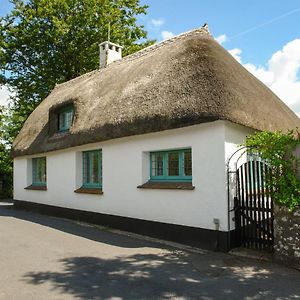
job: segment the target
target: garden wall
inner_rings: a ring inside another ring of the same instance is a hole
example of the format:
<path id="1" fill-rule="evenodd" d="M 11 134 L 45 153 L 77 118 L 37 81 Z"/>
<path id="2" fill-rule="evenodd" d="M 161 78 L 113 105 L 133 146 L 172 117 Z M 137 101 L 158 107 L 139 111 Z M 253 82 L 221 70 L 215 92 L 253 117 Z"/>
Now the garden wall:
<path id="1" fill-rule="evenodd" d="M 275 205 L 274 212 L 274 227 L 275 239 L 274 243 L 275 259 L 291 267 L 296 268 L 300 270 L 300 208 L 293 213 L 289 212 L 287 208 Z"/>
<path id="2" fill-rule="evenodd" d="M 298 145 L 293 152 L 293 153 L 300 161 L 300 145 Z M 299 166 L 297 167 L 296 168 L 297 172 L 297 176 L 300 181 L 300 170 Z"/>

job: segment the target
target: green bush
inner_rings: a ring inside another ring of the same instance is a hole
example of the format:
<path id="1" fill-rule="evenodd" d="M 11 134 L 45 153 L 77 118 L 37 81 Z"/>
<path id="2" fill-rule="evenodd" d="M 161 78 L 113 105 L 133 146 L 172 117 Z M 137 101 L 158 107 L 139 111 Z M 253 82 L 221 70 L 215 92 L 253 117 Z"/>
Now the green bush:
<path id="1" fill-rule="evenodd" d="M 300 164 L 299 158 L 295 156 L 295 149 L 300 143 L 299 135 L 298 135 L 293 131 L 291 131 L 286 134 L 280 131 L 274 132 L 264 131 L 262 132 L 258 132 L 248 137 L 244 145 L 252 151 L 257 151 L 260 155 L 269 165 L 271 171 L 266 183 L 272 194 L 272 199 L 279 205 L 286 206 L 291 211 L 300 205 L 300 181 L 296 174 L 299 172 Z"/>

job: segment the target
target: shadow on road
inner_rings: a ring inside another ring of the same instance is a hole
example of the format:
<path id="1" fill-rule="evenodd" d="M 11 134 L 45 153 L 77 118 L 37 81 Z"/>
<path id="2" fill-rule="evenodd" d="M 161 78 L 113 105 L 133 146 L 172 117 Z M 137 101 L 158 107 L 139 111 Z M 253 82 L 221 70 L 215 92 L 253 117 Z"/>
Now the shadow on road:
<path id="1" fill-rule="evenodd" d="M 67 233 L 89 239 L 94 241 L 125 248 L 130 248 L 151 247 L 158 246 L 153 243 L 137 240 L 127 237 L 123 236 L 107 231 L 107 228 L 99 226 L 101 230 L 97 229 L 94 225 L 90 225 L 83 223 L 76 223 L 75 221 L 43 215 L 37 213 L 33 213 L 28 211 L 14 209 L 13 205 L 1 203 L 0 208 L 0 217 L 10 217 L 34 223 L 45 226 Z"/>
<path id="2" fill-rule="evenodd" d="M 267 268 L 248 265 L 237 266 L 218 264 L 213 264 L 204 254 L 200 265 L 190 265 L 190 255 L 181 256 L 173 253 L 165 253 L 160 255 L 146 254 L 141 254 L 109 259 L 102 259 L 95 257 L 72 257 L 60 260 L 63 268 L 63 272 L 44 272 L 28 273 L 24 275 L 24 280 L 29 284 L 37 285 L 45 283 L 49 283 L 62 292 L 84 299 L 107 299 L 115 297 L 122 299 L 151 299 L 180 297 L 192 299 L 298 299 L 299 293 L 299 278 L 290 284 L 278 274 Z"/>
<path id="3" fill-rule="evenodd" d="M 47 264 L 41 265 L 41 269 L 36 269 L 32 272 L 22 273 L 21 281 L 34 288 L 41 284 L 46 289 L 50 287 L 62 296 L 68 294 L 75 298 L 86 299 L 107 299 L 117 297 L 121 299 L 157 299 L 161 298 L 216 299 L 243 299 L 247 300 L 268 299 L 300 299 L 300 272 L 269 263 L 235 257 L 222 253 L 209 252 L 201 254 L 193 254 L 180 251 L 164 249 L 160 245 L 140 240 L 136 240 L 107 231 L 84 226 L 71 221 L 19 210 L 15 210 L 10 206 L 0 206 L 0 218 L 13 218 L 26 221 L 99 242 L 97 249 L 98 256 L 94 256 L 84 251 L 82 256 L 78 254 L 58 259 L 57 256 L 46 257 L 47 262 L 51 257 L 55 262 L 55 270 L 49 268 Z M 137 248 L 133 250 L 112 253 L 107 252 L 106 244 L 126 248 Z M 100 242 L 105 244 L 103 256 Z"/>

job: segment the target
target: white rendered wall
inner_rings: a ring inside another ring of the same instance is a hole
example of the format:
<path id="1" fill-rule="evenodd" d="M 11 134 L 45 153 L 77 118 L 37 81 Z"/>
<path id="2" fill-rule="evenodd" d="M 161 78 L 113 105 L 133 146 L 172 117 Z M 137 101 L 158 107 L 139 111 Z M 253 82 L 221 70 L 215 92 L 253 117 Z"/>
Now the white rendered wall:
<path id="1" fill-rule="evenodd" d="M 225 164 L 226 158 L 231 153 L 231 145 L 236 142 L 235 136 L 242 139 L 245 135 L 241 126 L 241 133 L 236 132 L 225 121 L 217 121 L 183 128 L 113 140 L 101 143 L 90 144 L 61 151 L 47 153 L 47 191 L 24 190 L 31 182 L 31 158 L 44 155 L 21 157 L 14 159 L 14 199 L 76 209 L 168 223 L 211 229 L 216 229 L 212 219 L 218 218 L 220 222 L 220 230 L 227 231 L 227 197 Z M 192 147 L 193 183 L 195 190 L 185 190 L 139 189 L 136 187 L 149 179 L 149 151 L 185 148 Z M 102 149 L 103 165 L 103 195 L 80 194 L 74 193 L 75 189 L 81 186 L 81 151 Z"/>
<path id="2" fill-rule="evenodd" d="M 229 122 L 225 122 L 225 150 L 226 172 L 229 171 L 233 172 L 229 174 L 229 178 L 226 179 L 227 182 L 229 179 L 229 185 L 227 185 L 227 198 L 229 197 L 229 209 L 232 210 L 234 207 L 234 198 L 236 194 L 236 176 L 234 172 L 244 163 L 246 162 L 247 153 L 245 149 L 241 146 L 245 141 L 247 136 L 255 132 L 253 129 L 240 125 Z M 233 220 L 234 216 L 234 211 L 231 211 L 229 218 L 230 222 L 229 226 L 231 230 L 235 228 L 235 224 Z M 228 192 L 229 187 L 229 194 Z"/>

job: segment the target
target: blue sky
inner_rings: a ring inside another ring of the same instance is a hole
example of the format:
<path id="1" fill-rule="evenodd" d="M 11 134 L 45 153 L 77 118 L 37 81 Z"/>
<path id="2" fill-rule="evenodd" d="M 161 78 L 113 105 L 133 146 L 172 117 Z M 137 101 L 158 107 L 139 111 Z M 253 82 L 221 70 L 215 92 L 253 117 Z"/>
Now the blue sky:
<path id="1" fill-rule="evenodd" d="M 174 0 L 142 0 L 142 3 L 149 5 L 148 15 L 142 20 L 149 32 L 149 37 L 159 39 L 161 38 L 159 31 L 151 26 L 151 19 L 162 20 L 165 22 L 160 28 L 177 34 L 202 26 L 207 21 L 211 32 L 215 37 L 224 34 L 234 38 L 223 44 L 227 48 L 243 48 L 243 56 L 245 60 L 257 64 L 264 64 L 274 51 L 281 48 L 286 43 L 300 36 L 300 0 L 259 0 L 244 1 L 240 0 L 188 0 L 184 1 Z M 239 36 L 236 35 L 256 26 L 298 9 L 298 11 L 246 34 Z"/>
<path id="2" fill-rule="evenodd" d="M 149 4 L 148 14 L 139 18 L 139 23 L 144 25 L 149 34 L 149 38 L 160 40 L 201 26 L 207 21 L 211 32 L 233 56 L 251 72 L 268 86 L 288 104 L 294 111 L 300 115 L 300 26 L 300 0 L 254 0 L 250 1 L 230 0 L 141 0 L 141 4 Z M 0 0 L 0 16 L 10 11 L 11 7 L 8 0 Z"/>

